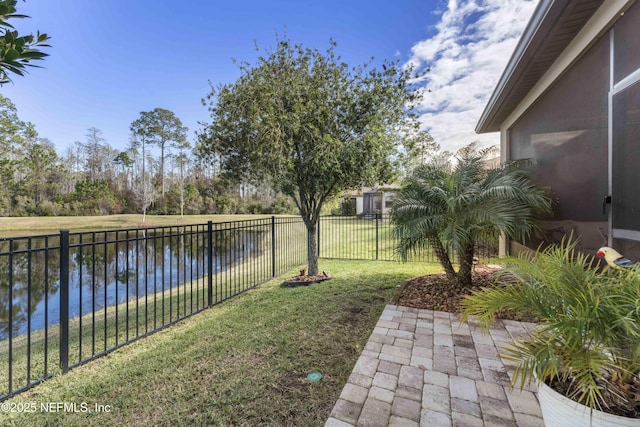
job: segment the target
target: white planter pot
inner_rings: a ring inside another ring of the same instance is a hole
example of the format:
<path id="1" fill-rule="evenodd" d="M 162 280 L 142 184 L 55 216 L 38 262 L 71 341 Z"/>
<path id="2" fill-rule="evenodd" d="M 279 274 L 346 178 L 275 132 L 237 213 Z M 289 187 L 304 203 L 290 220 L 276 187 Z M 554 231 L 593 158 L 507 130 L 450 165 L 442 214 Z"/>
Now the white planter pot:
<path id="1" fill-rule="evenodd" d="M 595 410 L 591 414 L 589 408 L 572 400 L 557 392 L 542 382 L 538 382 L 538 398 L 546 427 L 640 427 L 640 419 L 636 418 L 628 418 L 614 415 Z"/>

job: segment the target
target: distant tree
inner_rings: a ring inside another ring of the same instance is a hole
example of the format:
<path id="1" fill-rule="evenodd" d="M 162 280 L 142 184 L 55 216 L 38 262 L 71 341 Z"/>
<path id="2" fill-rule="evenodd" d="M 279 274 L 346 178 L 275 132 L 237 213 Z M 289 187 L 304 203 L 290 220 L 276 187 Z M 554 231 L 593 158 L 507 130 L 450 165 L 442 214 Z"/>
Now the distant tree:
<path id="1" fill-rule="evenodd" d="M 142 158 L 140 150 L 142 147 L 141 139 L 138 138 L 132 131 L 128 146 L 126 148 L 125 152 L 132 162 L 131 168 L 131 172 L 130 181 L 131 179 L 130 187 L 134 186 L 133 185 L 133 181 L 141 174 L 142 163 L 140 159 Z"/>
<path id="2" fill-rule="evenodd" d="M 0 96 L 0 178 L 2 182 L 0 189 L 0 215 L 24 215 L 29 214 L 31 209 L 41 202 L 53 200 L 55 194 L 59 187 L 60 172 L 64 170 L 51 142 L 38 136 L 34 124 L 20 120 L 15 105 L 7 98 Z M 16 210 L 16 200 L 20 206 Z"/>
<path id="3" fill-rule="evenodd" d="M 188 175 L 187 176 L 189 161 L 189 157 L 187 152 L 191 147 L 190 143 L 185 139 L 180 144 L 175 146 L 178 152 L 173 158 L 174 165 L 177 166 L 178 170 L 177 178 L 175 180 L 178 185 L 180 216 L 184 217 L 185 199 L 185 192 Z"/>
<path id="4" fill-rule="evenodd" d="M 57 193 L 60 186 L 59 178 L 61 178 L 60 174 L 65 172 L 65 168 L 61 163 L 58 155 L 52 142 L 46 139 L 39 138 L 34 143 L 30 144 L 23 160 L 24 169 L 27 174 L 24 181 L 23 187 L 25 191 L 34 201 L 36 205 L 44 201 L 52 201 Z"/>
<path id="5" fill-rule="evenodd" d="M 146 220 L 146 211 L 155 199 L 155 190 L 151 182 L 147 177 L 146 168 L 147 159 L 146 152 L 146 146 L 149 142 L 151 138 L 152 116 L 147 112 L 141 112 L 140 117 L 130 124 L 130 128 L 132 135 L 132 142 L 131 140 L 132 150 L 137 150 L 137 146 L 141 146 L 141 173 L 134 181 L 134 191 L 136 203 L 141 210 L 143 215 L 142 222 Z"/>
<path id="6" fill-rule="evenodd" d="M 203 145 L 198 139 L 193 150 L 193 154 L 194 168 L 202 175 L 209 179 L 213 179 L 219 174 L 221 160 L 219 154 L 211 150 L 208 144 Z"/>
<path id="7" fill-rule="evenodd" d="M 133 188 L 133 192 L 136 204 L 138 209 L 142 210 L 142 222 L 144 223 L 146 219 L 147 210 L 152 204 L 155 200 L 156 196 L 155 189 L 153 185 L 150 180 L 139 177 L 135 180 Z"/>
<path id="8" fill-rule="evenodd" d="M 418 131 L 416 132 L 411 132 L 405 137 L 404 144 L 406 158 L 403 162 L 405 165 L 406 172 L 410 173 L 412 169 L 419 165 L 427 163 L 433 156 L 438 154 L 440 147 L 428 131 Z"/>
<path id="9" fill-rule="evenodd" d="M 318 271 L 316 232 L 321 209 L 324 202 L 346 189 L 389 181 L 392 175 L 391 157 L 395 151 L 417 95 L 410 85 L 411 70 L 401 70 L 398 63 L 385 63 L 373 68 L 370 63 L 351 68 L 334 53 L 336 43 L 331 40 L 329 49 L 325 52 L 294 45 L 288 40 L 277 40 L 277 49 L 258 59 L 256 64 L 241 63 L 241 75 L 236 82 L 214 88 L 207 98 L 212 121 L 199 135 L 201 150 L 220 155 L 224 172 L 238 181 L 268 182 L 278 191 L 293 198 L 307 229 L 308 274 L 315 275 Z"/>
<path id="10" fill-rule="evenodd" d="M 73 194 L 73 199 L 75 206 L 76 214 L 87 215 L 106 215 L 111 213 L 116 203 L 115 195 L 112 189 L 105 180 L 91 180 L 87 179 L 85 180 L 77 181 L 75 190 Z"/>
<path id="11" fill-rule="evenodd" d="M 26 66 L 38 67 L 30 62 L 32 61 L 41 60 L 49 55 L 40 51 L 39 48 L 46 47 L 51 47 L 46 43 L 49 39 L 49 35 L 38 32 L 34 35 L 32 34 L 21 36 L 8 21 L 11 19 L 28 18 L 26 15 L 17 14 L 17 0 L 0 0 L 0 85 L 10 82 L 9 72 L 23 77 L 26 72 Z"/>
<path id="12" fill-rule="evenodd" d="M 125 189 L 129 186 L 130 182 L 130 173 L 132 168 L 134 164 L 134 159 L 132 159 L 128 151 L 121 151 L 112 161 L 121 168 L 118 174 L 117 185 L 121 191 Z"/>
<path id="13" fill-rule="evenodd" d="M 94 127 L 90 127 L 85 135 L 85 143 L 78 143 L 84 153 L 85 167 L 89 180 L 105 180 L 109 177 L 110 165 L 115 153 L 112 147 L 106 143 L 106 139 L 102 135 L 102 131 Z"/>
<path id="14" fill-rule="evenodd" d="M 0 179 L 2 183 L 0 186 L 0 215 L 7 216 L 12 214 L 12 205 L 16 184 L 21 178 L 21 174 L 19 170 L 19 165 L 28 144 L 27 141 L 35 139 L 37 135 L 32 124 L 22 121 L 18 116 L 17 109 L 11 100 L 0 95 Z"/>
<path id="15" fill-rule="evenodd" d="M 140 113 L 140 118 L 135 122 L 139 133 L 144 132 L 148 142 L 160 147 L 161 151 L 160 164 L 161 188 L 161 199 L 162 207 L 164 210 L 165 180 L 165 169 L 166 149 L 170 146 L 183 144 L 186 140 L 186 133 L 188 128 L 184 127 L 181 122 L 172 111 L 161 108 L 156 108 L 152 111 Z"/>
<path id="16" fill-rule="evenodd" d="M 66 156 L 67 164 L 71 167 L 71 171 L 76 175 L 80 175 L 83 170 L 84 154 L 83 144 L 79 141 L 75 141 L 71 146 L 67 148 Z"/>

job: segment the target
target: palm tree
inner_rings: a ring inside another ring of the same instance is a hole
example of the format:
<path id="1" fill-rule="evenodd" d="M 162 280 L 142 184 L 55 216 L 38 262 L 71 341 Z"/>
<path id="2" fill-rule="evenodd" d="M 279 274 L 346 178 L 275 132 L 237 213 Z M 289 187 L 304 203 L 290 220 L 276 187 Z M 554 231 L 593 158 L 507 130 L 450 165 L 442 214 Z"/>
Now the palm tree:
<path id="1" fill-rule="evenodd" d="M 524 241 L 536 228 L 536 215 L 551 212 L 551 201 L 544 189 L 537 187 L 531 180 L 527 171 L 514 162 L 491 168 L 486 167 L 488 157 L 496 152 L 495 148 L 479 149 L 477 143 L 472 143 L 458 151 L 455 157 L 455 163 L 449 158 L 438 157 L 426 164 L 416 168 L 394 200 L 391 215 L 394 225 L 394 234 L 399 240 L 397 250 L 405 262 L 410 253 L 431 247 L 449 279 L 465 286 L 470 286 L 475 244 L 480 238 L 495 237 L 502 234 Z M 458 273 L 454 269 L 451 250 L 457 254 L 459 262 Z"/>
<path id="2" fill-rule="evenodd" d="M 534 254 L 524 254 L 521 258 L 509 261 L 509 265 L 497 277 L 497 286 L 473 292 L 463 300 L 462 323 L 471 317 L 486 330 L 497 314 L 506 311 L 526 313 L 538 319 L 540 327 L 527 338 L 516 342 L 504 349 L 503 357 L 516 363 L 512 384 L 520 383 L 520 388 L 533 379 L 545 382 L 555 388 L 554 384 L 564 384 L 566 396 L 591 408 L 611 412 L 617 407 L 616 414 L 637 414 L 640 400 L 636 383 L 640 373 L 640 271 L 637 267 L 629 270 L 597 271 L 593 257 L 578 252 L 575 248 L 577 243 L 570 235 L 559 244 L 540 249 Z"/>

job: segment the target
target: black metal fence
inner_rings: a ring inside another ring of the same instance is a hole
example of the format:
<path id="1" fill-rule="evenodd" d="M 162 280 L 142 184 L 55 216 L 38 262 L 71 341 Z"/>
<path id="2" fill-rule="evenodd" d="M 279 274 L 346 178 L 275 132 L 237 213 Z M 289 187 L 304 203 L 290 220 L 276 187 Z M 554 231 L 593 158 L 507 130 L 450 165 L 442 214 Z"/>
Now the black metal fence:
<path id="1" fill-rule="evenodd" d="M 299 217 L 273 217 L 264 219 L 179 226 L 75 233 L 65 230 L 53 235 L 0 239 L 0 401 L 23 391 L 59 372 L 66 373 L 70 368 L 87 362 L 243 292 L 306 262 L 306 228 Z M 381 260 L 394 260 L 394 242 L 388 217 L 380 216 L 372 219 L 349 217 L 323 217 L 318 232 L 319 255 L 324 258 Z M 435 261 L 431 250 L 417 255 L 416 260 Z"/>
<path id="2" fill-rule="evenodd" d="M 338 259 L 397 261 L 401 259 L 396 250 L 397 241 L 393 234 L 393 225 L 388 214 L 377 214 L 369 217 L 349 216 L 332 216 L 322 217 L 319 229 L 319 254 L 321 258 Z M 498 257 L 497 241 L 481 241 L 476 244 L 475 252 L 480 262 Z M 410 255 L 408 260 L 422 262 L 438 262 L 434 253 L 429 247 Z M 454 260 L 456 259 L 454 251 L 450 252 L 454 254 Z"/>

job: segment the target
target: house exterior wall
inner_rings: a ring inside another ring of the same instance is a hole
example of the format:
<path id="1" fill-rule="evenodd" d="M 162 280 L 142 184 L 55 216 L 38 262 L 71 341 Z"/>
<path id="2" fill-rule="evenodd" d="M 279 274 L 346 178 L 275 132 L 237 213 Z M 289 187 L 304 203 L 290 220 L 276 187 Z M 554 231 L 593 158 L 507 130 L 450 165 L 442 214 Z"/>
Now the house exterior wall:
<path id="1" fill-rule="evenodd" d="M 356 198 L 355 196 L 356 208 L 356 215 L 360 215 L 363 214 L 364 210 L 364 204 L 363 197 L 361 196 L 357 196 Z"/>
<path id="2" fill-rule="evenodd" d="M 502 137 L 501 145 L 506 144 L 508 129 L 542 96 L 589 48 L 596 40 L 600 39 L 621 16 L 621 13 L 630 7 L 637 7 L 636 0 L 616 0 L 607 1 L 603 4 L 556 61 L 552 65 L 526 96 L 504 121 L 500 127 Z M 501 147 L 503 152 L 505 147 Z"/>
<path id="3" fill-rule="evenodd" d="M 534 159 L 534 180 L 543 186 L 551 188 L 554 200 L 554 217 L 558 220 L 591 221 L 608 221 L 602 209 L 602 199 L 608 192 L 608 99 L 609 77 L 609 37 L 603 37 L 510 128 L 509 151 L 512 159 Z"/>
<path id="4" fill-rule="evenodd" d="M 640 2 L 628 1 L 607 1 L 594 15 L 542 78 L 501 126 L 501 155 L 503 160 L 533 159 L 534 180 L 542 185 L 550 187 L 555 198 L 554 221 L 547 223 L 548 232 L 545 240 L 552 241 L 556 230 L 582 235 L 580 246 L 586 253 L 593 253 L 608 240 L 611 244 L 611 230 L 608 211 L 603 212 L 603 197 L 611 193 L 610 161 L 611 157 L 611 92 L 615 84 L 640 67 Z M 501 254 L 505 254 L 518 247 L 518 243 L 502 241 Z M 639 244 L 615 240 L 615 245 L 631 250 L 640 249 Z M 535 247 L 540 241 L 527 242 L 527 246 Z"/>
<path id="5" fill-rule="evenodd" d="M 391 191 L 379 191 L 377 192 L 373 192 L 365 193 L 363 197 L 363 208 L 362 213 L 365 215 L 386 214 L 390 212 L 391 206 L 391 202 L 395 193 Z"/>

